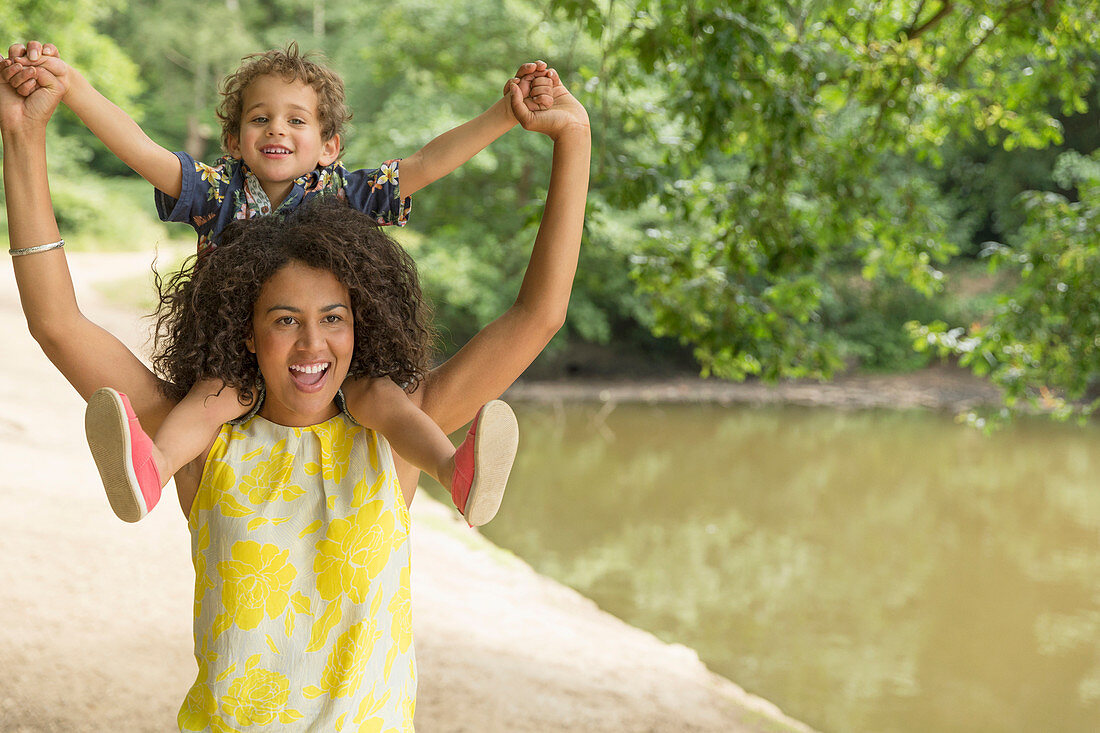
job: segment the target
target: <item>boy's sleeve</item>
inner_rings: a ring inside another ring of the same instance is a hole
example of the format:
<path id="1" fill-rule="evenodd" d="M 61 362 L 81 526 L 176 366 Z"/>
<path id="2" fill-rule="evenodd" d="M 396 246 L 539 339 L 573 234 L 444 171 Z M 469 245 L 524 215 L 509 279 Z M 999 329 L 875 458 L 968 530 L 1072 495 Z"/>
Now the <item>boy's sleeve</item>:
<path id="1" fill-rule="evenodd" d="M 344 191 L 348 204 L 354 208 L 367 214 L 380 224 L 403 226 L 407 223 L 412 204 L 411 197 L 401 198 L 399 186 L 399 160 L 390 160 L 377 169 L 361 169 L 345 173 Z"/>
<path id="2" fill-rule="evenodd" d="M 174 152 L 181 164 L 181 191 L 178 199 L 172 197 L 159 190 L 155 190 L 155 201 L 158 214 L 162 221 L 181 222 L 190 224 L 197 229 L 208 221 L 219 209 L 223 203 L 230 180 L 225 164 L 211 166 L 197 162 L 187 152 Z"/>

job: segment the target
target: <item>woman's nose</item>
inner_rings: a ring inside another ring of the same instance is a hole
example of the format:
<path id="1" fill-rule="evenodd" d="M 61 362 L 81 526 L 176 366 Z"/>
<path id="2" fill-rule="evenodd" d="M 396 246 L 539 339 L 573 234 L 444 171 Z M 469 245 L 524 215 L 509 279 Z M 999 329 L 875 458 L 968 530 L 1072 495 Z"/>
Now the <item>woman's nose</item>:
<path id="1" fill-rule="evenodd" d="M 307 324 L 299 331 L 298 348 L 303 351 L 310 351 L 322 343 L 323 340 L 320 328 L 314 324 Z"/>

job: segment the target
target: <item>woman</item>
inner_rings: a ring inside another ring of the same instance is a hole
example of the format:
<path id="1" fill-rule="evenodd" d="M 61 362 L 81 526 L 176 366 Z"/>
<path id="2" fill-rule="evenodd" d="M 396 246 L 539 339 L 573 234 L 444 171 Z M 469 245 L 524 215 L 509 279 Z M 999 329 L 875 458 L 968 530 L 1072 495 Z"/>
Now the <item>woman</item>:
<path id="1" fill-rule="evenodd" d="M 273 723 L 305 728 L 372 725 L 410 729 L 415 695 L 415 669 L 406 635 L 408 572 L 405 511 L 415 491 L 419 472 L 392 453 L 376 435 L 353 424 L 338 406 L 337 389 L 354 356 L 356 338 L 331 325 L 334 312 L 354 321 L 348 287 L 330 270 L 291 258 L 263 283 L 252 305 L 252 327 L 238 353 L 253 352 L 268 389 L 258 415 L 239 426 L 225 428 L 206 455 L 175 475 L 181 507 L 189 519 L 196 569 L 196 654 L 200 673 L 178 718 L 182 730 L 224 730 Z M 102 384 L 127 394 L 142 424 L 154 432 L 173 404 L 152 372 L 116 338 L 83 317 L 76 302 L 50 200 L 46 170 L 45 127 L 62 95 L 55 79 L 40 68 L 35 91 L 25 98 L 0 84 L 0 114 L 9 233 L 16 278 L 29 329 L 51 361 L 86 400 Z M 513 103 L 520 124 L 554 139 L 554 159 L 546 208 L 516 303 L 441 366 L 427 372 L 411 398 L 448 433 L 472 419 L 478 407 L 499 395 L 521 374 L 563 323 L 578 255 L 587 187 L 590 141 L 587 113 L 558 81 L 552 108 L 538 113 Z M 287 376 L 287 364 L 304 353 L 322 356 L 339 366 L 328 380 L 304 390 Z M 287 509 L 298 488 L 311 496 L 320 491 L 304 528 L 296 524 L 297 510 L 274 515 L 271 508 Z M 384 560 L 366 550 L 386 547 Z"/>

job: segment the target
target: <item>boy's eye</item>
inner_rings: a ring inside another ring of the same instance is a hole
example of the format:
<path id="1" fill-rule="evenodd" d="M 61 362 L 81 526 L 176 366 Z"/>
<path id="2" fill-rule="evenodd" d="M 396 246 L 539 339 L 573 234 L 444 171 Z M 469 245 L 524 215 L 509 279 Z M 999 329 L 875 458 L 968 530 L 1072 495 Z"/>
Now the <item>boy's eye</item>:
<path id="1" fill-rule="evenodd" d="M 291 118 L 290 122 L 293 124 L 300 125 L 306 124 L 304 120 L 300 118 Z"/>
<path id="2" fill-rule="evenodd" d="M 264 116 L 257 116 L 250 120 L 254 123 L 265 123 L 268 119 Z"/>

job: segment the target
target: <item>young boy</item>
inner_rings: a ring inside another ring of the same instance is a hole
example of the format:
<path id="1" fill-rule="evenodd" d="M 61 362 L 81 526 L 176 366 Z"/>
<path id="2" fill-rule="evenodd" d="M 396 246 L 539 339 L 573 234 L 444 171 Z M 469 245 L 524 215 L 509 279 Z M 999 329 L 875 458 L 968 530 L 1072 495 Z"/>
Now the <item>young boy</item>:
<path id="1" fill-rule="evenodd" d="M 296 46 L 246 57 L 242 66 L 225 81 L 218 113 L 226 155 L 211 166 L 198 163 L 185 153 L 173 153 L 153 142 L 127 114 L 100 94 L 77 71 L 61 61 L 55 46 L 33 42 L 9 48 L 9 59 L 0 64 L 2 78 L 23 95 L 33 92 L 36 66 L 42 65 L 65 86 L 64 101 L 112 152 L 155 187 L 158 212 L 163 220 L 189 222 L 199 234 L 199 255 L 217 243 L 219 233 L 234 219 L 285 213 L 318 194 L 335 194 L 383 224 L 405 224 L 411 207 L 411 194 L 457 168 L 516 123 L 510 105 L 520 102 L 533 110 L 549 106 L 551 81 L 542 62 L 523 64 L 505 87 L 505 96 L 479 117 L 432 140 L 408 159 L 387 161 L 378 169 L 349 171 L 338 162 L 342 127 L 349 117 L 339 76 L 299 52 Z M 198 381 L 166 419 L 152 440 L 142 431 L 125 395 L 103 388 L 90 398 L 86 418 L 89 443 L 114 512 L 125 521 L 138 521 L 154 507 L 169 477 L 209 447 L 221 424 L 240 417 L 257 398 L 208 379 Z M 346 379 L 342 389 L 349 412 L 363 425 L 381 432 L 401 456 L 434 477 L 450 490 L 456 506 L 472 526 L 488 522 L 497 512 L 519 440 L 515 417 L 506 404 L 495 399 L 483 408 L 457 452 L 445 434 L 388 377 Z M 308 393 L 321 388 L 330 366 L 322 349 L 303 345 L 301 358 L 288 366 L 295 389 Z M 309 330 L 287 317 L 287 329 Z"/>

